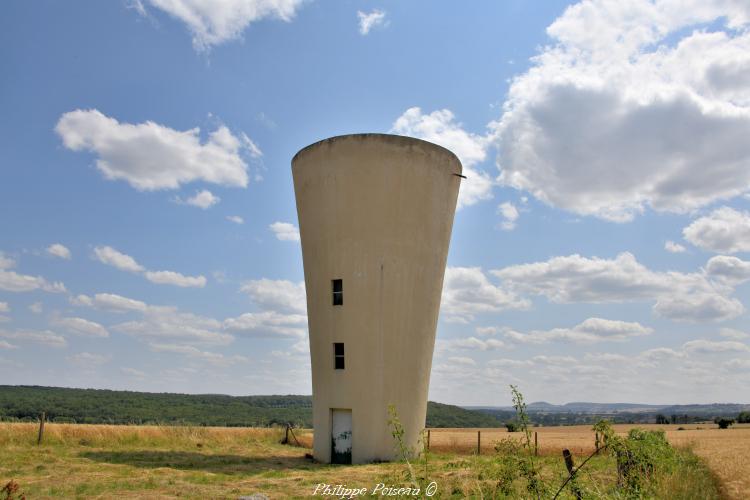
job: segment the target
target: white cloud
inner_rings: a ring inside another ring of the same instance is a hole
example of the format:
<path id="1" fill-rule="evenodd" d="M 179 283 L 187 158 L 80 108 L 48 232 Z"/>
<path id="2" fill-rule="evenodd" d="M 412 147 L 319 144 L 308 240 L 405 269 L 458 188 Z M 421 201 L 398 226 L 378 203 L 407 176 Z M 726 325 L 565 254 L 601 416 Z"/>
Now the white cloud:
<path id="1" fill-rule="evenodd" d="M 234 340 L 233 336 L 222 331 L 222 324 L 218 320 L 180 311 L 176 307 L 162 306 L 148 306 L 144 312 L 142 319 L 120 323 L 109 327 L 112 330 L 150 341 L 163 341 L 168 340 L 188 343 L 225 345 L 230 343 Z"/>
<path id="2" fill-rule="evenodd" d="M 28 306 L 28 308 L 32 313 L 37 314 L 41 314 L 43 311 L 43 304 L 40 302 L 34 302 Z"/>
<path id="3" fill-rule="evenodd" d="M 245 151 L 256 154 L 244 136 L 236 137 L 226 126 L 221 126 L 208 135 L 208 140 L 202 143 L 199 128 L 180 131 L 149 121 L 138 124 L 121 123 L 95 110 L 75 110 L 62 115 L 55 129 L 66 147 L 74 151 L 88 150 L 97 155 L 96 165 L 105 178 L 111 180 L 124 180 L 139 191 L 146 191 L 177 188 L 183 184 L 199 180 L 220 185 L 244 187 L 248 184 L 247 165 L 241 155 Z"/>
<path id="4" fill-rule="evenodd" d="M 686 251 L 686 248 L 682 245 L 669 240 L 665 242 L 664 248 L 667 252 L 674 253 L 682 253 Z"/>
<path id="5" fill-rule="evenodd" d="M 244 223 L 244 219 L 240 216 L 236 215 L 229 215 L 231 216 L 226 216 L 226 219 L 229 221 L 240 225 Z"/>
<path id="6" fill-rule="evenodd" d="M 0 330 L 0 337 L 23 342 L 29 342 L 46 346 L 59 348 L 68 346 L 64 337 L 49 330 L 40 331 L 38 330 L 18 330 L 12 331 Z"/>
<path id="7" fill-rule="evenodd" d="M 672 0 L 637 0 L 625 3 L 614 0 L 589 0 L 570 7 L 546 30 L 552 41 L 532 61 L 532 68 L 512 80 L 501 118 L 493 125 L 501 184 L 529 192 L 544 203 L 582 215 L 590 215 L 614 221 L 627 221 L 647 209 L 682 213 L 748 192 L 750 181 L 750 114 L 750 33 L 747 29 L 749 4 L 740 0 L 679 2 Z M 704 27 L 712 23 L 719 24 L 709 30 Z"/>
<path id="8" fill-rule="evenodd" d="M 54 320 L 54 325 L 63 328 L 67 331 L 76 335 L 91 337 L 105 338 L 109 337 L 109 333 L 103 325 L 80 317 L 65 317 Z"/>
<path id="9" fill-rule="evenodd" d="M 84 367 L 89 367 L 103 365 L 107 363 L 111 358 L 111 356 L 92 353 L 86 352 L 82 352 L 66 357 L 72 363 Z"/>
<path id="10" fill-rule="evenodd" d="M 468 357 L 463 357 L 458 356 L 454 357 L 450 357 L 446 360 L 454 365 L 475 366 L 477 362 L 473 359 Z"/>
<path id="11" fill-rule="evenodd" d="M 517 296 L 515 293 L 492 284 L 480 268 L 450 267 L 446 269 L 442 296 L 441 311 L 447 316 L 446 320 L 450 322 L 466 322 L 472 320 L 475 314 L 497 312 L 509 309 L 526 309 L 530 307 L 530 302 Z"/>
<path id="12" fill-rule="evenodd" d="M 372 10 L 374 11 L 368 12 L 358 11 L 357 14 L 359 21 L 359 33 L 364 36 L 368 34 L 374 28 L 387 26 L 386 12 L 376 9 Z"/>
<path id="13" fill-rule="evenodd" d="M 196 287 L 203 288 L 206 284 L 206 279 L 203 275 L 195 276 L 186 276 L 180 273 L 172 271 L 149 271 L 144 267 L 136 262 L 134 258 L 108 246 L 103 246 L 94 248 L 95 257 L 101 262 L 107 265 L 110 265 L 124 271 L 139 273 L 143 273 L 144 277 L 153 283 L 160 284 L 167 284 L 182 287 Z"/>
<path id="14" fill-rule="evenodd" d="M 214 352 L 202 351 L 193 346 L 173 344 L 150 343 L 149 348 L 155 352 L 166 352 L 184 355 L 192 358 L 199 359 L 218 366 L 229 366 L 236 363 L 249 361 L 246 357 L 237 355 L 229 357 L 224 356 L 223 354 Z"/>
<path id="15" fill-rule="evenodd" d="M 740 352 L 746 352 L 750 351 L 750 347 L 743 343 L 736 341 L 713 341 L 702 339 L 687 341 L 683 346 L 683 348 L 686 352 L 709 353 Z"/>
<path id="16" fill-rule="evenodd" d="M 463 167 L 463 173 L 468 179 L 462 179 L 458 200 L 458 208 L 472 205 L 480 201 L 492 198 L 493 181 L 487 173 L 474 167 L 477 163 L 481 163 L 486 159 L 488 147 L 490 143 L 488 137 L 470 133 L 464 130 L 461 124 L 455 122 L 453 113 L 447 109 L 438 110 L 424 115 L 419 107 L 413 107 L 406 110 L 394 123 L 390 132 L 402 135 L 414 137 L 429 141 L 449 149 L 460 159 Z"/>
<path id="17" fill-rule="evenodd" d="M 636 322 L 630 322 L 610 320 L 599 318 L 590 318 L 571 328 L 556 328 L 549 330 L 538 330 L 522 333 L 509 329 L 505 330 L 505 337 L 514 341 L 522 343 L 541 344 L 556 341 L 568 342 L 585 344 L 606 341 L 623 341 L 633 337 L 642 336 L 651 334 L 653 330 Z"/>
<path id="18" fill-rule="evenodd" d="M 502 216 L 504 220 L 501 222 L 500 227 L 504 230 L 508 231 L 513 230 L 516 226 L 516 222 L 519 216 L 519 213 L 516 207 L 510 202 L 504 202 L 498 206 L 498 214 Z"/>
<path id="19" fill-rule="evenodd" d="M 750 280 L 750 261 L 744 261 L 736 257 L 730 256 L 720 256 L 713 256 L 706 264 L 705 271 L 708 276 L 716 281 L 723 283 L 731 287 L 735 286 Z"/>
<path id="20" fill-rule="evenodd" d="M 66 291 L 64 284 L 60 282 L 55 282 L 51 283 L 42 278 L 43 277 L 20 274 L 10 270 L 11 268 L 15 267 L 16 263 L 14 259 L 6 257 L 4 253 L 0 250 L 0 290 L 11 292 L 26 292 L 40 289 L 44 291 L 55 293 L 61 293 Z"/>
<path id="21" fill-rule="evenodd" d="M 300 241 L 299 229 L 291 223 L 281 222 L 276 222 L 268 226 L 275 235 L 278 240 L 285 241 Z"/>
<path id="22" fill-rule="evenodd" d="M 196 191 L 196 193 L 193 197 L 188 198 L 183 201 L 181 198 L 177 197 L 176 200 L 179 203 L 195 206 L 205 210 L 220 202 L 220 198 L 207 190 Z"/>
<path id="23" fill-rule="evenodd" d="M 742 340 L 750 338 L 750 334 L 742 331 L 730 328 L 721 328 L 720 331 L 720 336 L 734 340 Z"/>
<path id="24" fill-rule="evenodd" d="M 49 255 L 68 260 L 70 260 L 72 256 L 69 249 L 60 243 L 56 243 L 49 246 L 46 251 Z"/>
<path id="25" fill-rule="evenodd" d="M 169 340 L 187 343 L 221 345 L 230 343 L 235 339 L 232 335 L 223 331 L 222 323 L 215 319 L 181 311 L 177 307 L 149 305 L 144 302 L 114 294 L 100 293 L 93 296 L 80 295 L 71 299 L 71 303 L 78 306 L 93 307 L 97 309 L 123 313 L 131 312 L 140 314 L 140 319 L 122 322 L 111 326 L 110 330 L 131 335 L 137 338 L 153 341 L 162 341 Z"/>
<path id="26" fill-rule="evenodd" d="M 254 280 L 244 283 L 240 289 L 241 292 L 247 293 L 252 301 L 259 306 L 265 309 L 296 313 L 306 314 L 306 301 L 305 286 L 304 282 L 295 283 L 287 280 L 273 280 L 265 279 Z"/>
<path id="27" fill-rule="evenodd" d="M 73 305 L 80 306 L 94 307 L 105 310 L 116 312 L 125 312 L 134 311 L 145 312 L 148 308 L 147 304 L 141 301 L 124 297 L 116 294 L 99 293 L 92 297 L 84 295 L 79 295 L 75 297 L 71 297 L 70 301 Z"/>
<path id="28" fill-rule="evenodd" d="M 454 339 L 441 343 L 440 351 L 448 351 L 456 349 L 485 351 L 505 348 L 507 344 L 497 339 L 491 339 L 484 340 L 474 337 L 470 337 L 466 338 Z"/>
<path id="29" fill-rule="evenodd" d="M 101 263 L 112 266 L 124 271 L 139 273 L 146 269 L 135 261 L 134 257 L 124 254 L 109 246 L 97 246 L 94 250 L 94 255 Z"/>
<path id="30" fill-rule="evenodd" d="M 144 275 L 150 282 L 158 284 L 167 284 L 182 287 L 196 287 L 203 288 L 206 284 L 206 279 L 203 275 L 195 276 L 186 276 L 176 272 L 170 271 L 147 271 Z"/>
<path id="31" fill-rule="evenodd" d="M 300 314 L 284 314 L 273 311 L 264 311 L 256 313 L 246 313 L 234 318 L 229 318 L 224 321 L 223 325 L 225 329 L 234 332 L 246 334 L 253 336 L 261 336 L 274 337 L 278 336 L 291 337 L 305 337 L 307 332 L 307 319 L 306 315 Z"/>
<path id="32" fill-rule="evenodd" d="M 15 349 L 19 347 L 6 341 L 0 341 L 0 349 L 7 349 L 5 350 Z"/>
<path id="33" fill-rule="evenodd" d="M 0 270 L 10 269 L 11 268 L 15 267 L 16 263 L 15 260 L 9 257 L 5 256 L 5 255 L 1 250 L 0 253 Z"/>
<path id="34" fill-rule="evenodd" d="M 682 231 L 685 239 L 694 245 L 703 249 L 719 253 L 750 252 L 750 212 L 736 210 L 726 206 L 715 210 L 708 215 L 694 221 Z"/>
<path id="35" fill-rule="evenodd" d="M 146 0 L 152 5 L 184 23 L 191 32 L 193 46 L 197 52 L 206 52 L 212 47 L 241 37 L 242 33 L 250 24 L 266 18 L 276 18 L 287 22 L 291 21 L 305 0 Z M 137 11 L 146 16 L 146 10 L 141 0 L 136 0 Z"/>
<path id="36" fill-rule="evenodd" d="M 5 313 L 10 312 L 10 308 L 7 302 L 0 302 L 0 312 L 4 312 Z"/>
<path id="37" fill-rule="evenodd" d="M 715 278 L 732 276 L 732 285 L 737 283 L 744 271 L 740 268 L 728 269 L 724 261 L 709 262 L 707 271 L 698 273 L 656 272 L 648 269 L 637 261 L 631 253 L 620 253 L 615 259 L 588 258 L 577 255 L 552 258 L 548 261 L 511 266 L 491 272 L 503 281 L 502 286 L 514 292 L 523 292 L 541 295 L 556 303 L 613 303 L 635 301 L 655 301 L 653 309 L 659 315 L 673 319 L 687 321 L 724 320 L 733 318 L 743 313 L 745 309 L 738 300 L 729 296 L 734 289 L 725 282 L 718 283 Z"/>

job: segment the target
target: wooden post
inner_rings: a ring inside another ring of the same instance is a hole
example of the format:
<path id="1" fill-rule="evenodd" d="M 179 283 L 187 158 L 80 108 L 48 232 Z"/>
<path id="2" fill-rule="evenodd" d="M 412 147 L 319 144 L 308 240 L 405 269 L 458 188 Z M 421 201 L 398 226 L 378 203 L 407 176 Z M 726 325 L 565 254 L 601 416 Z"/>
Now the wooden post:
<path id="1" fill-rule="evenodd" d="M 40 416 L 40 423 L 38 435 L 38 439 L 37 443 L 38 445 L 42 442 L 43 436 L 44 426 L 46 417 L 45 412 L 42 412 Z"/>
<path id="2" fill-rule="evenodd" d="M 427 447 L 428 452 L 430 448 L 430 429 L 427 429 L 427 443 L 426 441 Z"/>
<path id="3" fill-rule="evenodd" d="M 538 456 L 538 434 L 536 430 L 534 433 L 534 452 L 535 456 Z"/>
<path id="4" fill-rule="evenodd" d="M 568 449 L 564 449 L 562 453 L 564 458 L 565 464 L 571 478 L 570 485 L 571 483 L 571 490 L 578 500 L 582 500 L 582 495 L 580 490 L 575 482 L 575 476 L 576 472 L 572 455 Z"/>
<path id="5" fill-rule="evenodd" d="M 599 451 L 600 444 L 599 435 L 597 431 L 595 434 L 595 448 L 597 454 Z"/>
<path id="6" fill-rule="evenodd" d="M 481 431 L 477 431 L 477 455 L 480 455 L 481 453 Z"/>

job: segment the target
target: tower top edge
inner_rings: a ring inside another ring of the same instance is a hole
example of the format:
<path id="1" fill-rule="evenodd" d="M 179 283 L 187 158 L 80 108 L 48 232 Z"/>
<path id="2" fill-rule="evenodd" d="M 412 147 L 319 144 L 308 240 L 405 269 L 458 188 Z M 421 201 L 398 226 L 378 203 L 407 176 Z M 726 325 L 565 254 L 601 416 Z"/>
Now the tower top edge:
<path id="1" fill-rule="evenodd" d="M 449 149 L 429 141 L 413 137 L 393 134 L 377 133 L 353 133 L 334 136 L 318 141 L 304 147 L 297 152 L 292 159 L 292 164 L 299 157 L 306 153 L 325 145 L 330 145 L 336 142 L 349 139 L 370 140 L 377 139 L 386 142 L 416 145 L 420 145 L 429 149 L 446 153 L 451 157 L 462 167 L 462 163 L 455 153 Z"/>

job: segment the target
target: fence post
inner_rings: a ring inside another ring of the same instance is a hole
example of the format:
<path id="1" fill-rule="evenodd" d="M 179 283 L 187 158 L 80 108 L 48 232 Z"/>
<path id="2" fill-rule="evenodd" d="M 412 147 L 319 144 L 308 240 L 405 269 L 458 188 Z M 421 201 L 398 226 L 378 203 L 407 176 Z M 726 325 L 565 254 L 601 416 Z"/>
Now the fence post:
<path id="1" fill-rule="evenodd" d="M 481 431 L 477 431 L 477 455 L 480 455 L 481 453 Z"/>
<path id="2" fill-rule="evenodd" d="M 44 427 L 46 416 L 45 412 L 42 412 L 40 416 L 40 424 L 39 428 L 37 445 L 38 445 L 42 442 L 43 436 Z"/>
<path id="3" fill-rule="evenodd" d="M 430 446 L 430 429 L 427 429 L 427 449 L 429 452 Z"/>
<path id="4" fill-rule="evenodd" d="M 535 456 L 538 456 L 538 434 L 536 430 L 534 433 L 534 452 Z"/>
<path id="5" fill-rule="evenodd" d="M 571 489 L 575 496 L 577 500 L 582 500 L 582 495 L 580 490 L 575 482 L 575 476 L 576 472 L 572 455 L 568 449 L 564 449 L 562 453 L 564 458 L 565 464 L 571 478 Z"/>
<path id="6" fill-rule="evenodd" d="M 597 454 L 599 452 L 600 442 L 598 431 L 595 434 L 595 448 Z"/>

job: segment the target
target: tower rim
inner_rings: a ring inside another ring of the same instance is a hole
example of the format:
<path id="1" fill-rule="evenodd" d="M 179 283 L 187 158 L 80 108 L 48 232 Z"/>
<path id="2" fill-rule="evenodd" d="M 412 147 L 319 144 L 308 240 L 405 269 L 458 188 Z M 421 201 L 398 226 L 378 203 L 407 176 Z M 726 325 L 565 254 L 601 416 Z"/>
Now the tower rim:
<path id="1" fill-rule="evenodd" d="M 293 165 L 300 156 L 326 144 L 330 144 L 343 139 L 357 138 L 361 139 L 374 138 L 379 138 L 387 141 L 426 145 L 428 148 L 446 153 L 455 160 L 460 169 L 458 173 L 461 173 L 463 169 L 462 163 L 456 154 L 448 148 L 426 140 L 404 135 L 381 133 L 352 133 L 350 134 L 343 134 L 329 137 L 312 143 L 300 149 L 293 157 L 291 162 Z"/>

